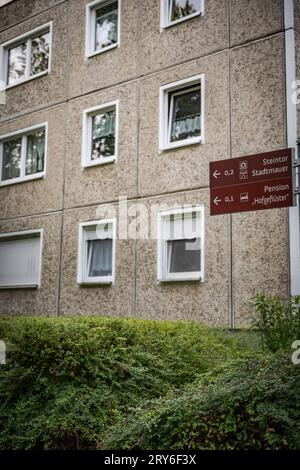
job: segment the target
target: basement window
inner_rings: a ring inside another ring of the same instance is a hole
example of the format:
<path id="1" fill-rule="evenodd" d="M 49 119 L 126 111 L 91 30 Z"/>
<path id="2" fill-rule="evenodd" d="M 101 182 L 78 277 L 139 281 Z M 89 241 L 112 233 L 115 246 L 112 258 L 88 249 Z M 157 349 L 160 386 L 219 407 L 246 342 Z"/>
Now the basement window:
<path id="1" fill-rule="evenodd" d="M 204 14 L 204 0 L 161 0 L 161 27 L 165 28 Z"/>
<path id="2" fill-rule="evenodd" d="M 115 47 L 119 46 L 120 26 L 120 0 L 96 0 L 86 6 L 86 58 L 111 49 Z"/>
<path id="3" fill-rule="evenodd" d="M 4 234 L 0 234 L 0 289 L 19 288 L 36 288 L 40 287 L 41 279 L 41 261 L 42 239 L 42 230 L 31 230 L 27 231 Z"/>
<path id="4" fill-rule="evenodd" d="M 192 208 L 163 212 L 159 214 L 158 241 L 158 279 L 160 282 L 181 281 L 204 281 L 204 210 L 203 206 L 199 206 Z"/>
<path id="5" fill-rule="evenodd" d="M 118 113 L 119 105 L 117 101 L 88 109 L 83 112 L 83 128 L 82 151 L 82 166 L 86 167 L 109 163 L 115 161 L 117 158 L 118 140 Z"/>
<path id="6" fill-rule="evenodd" d="M 0 137 L 0 186 L 4 186 L 44 177 L 45 173 L 46 145 L 47 123 L 24 129 L 16 133 L 11 133 Z"/>
<path id="7" fill-rule="evenodd" d="M 160 89 L 160 150 L 165 150 L 188 145 L 204 143 L 204 75 L 197 76 L 162 86 Z"/>
<path id="8" fill-rule="evenodd" d="M 113 284 L 115 275 L 115 219 L 104 220 L 86 223 L 80 223 L 79 228 L 78 267 L 78 284 L 85 285 L 94 284 Z"/>
<path id="9" fill-rule="evenodd" d="M 50 56 L 52 23 L 47 24 L 37 28 L 27 33 L 1 45 L 1 74 L 0 79 L 6 84 L 6 88 L 13 87 L 31 79 L 36 78 L 49 73 L 50 69 Z"/>

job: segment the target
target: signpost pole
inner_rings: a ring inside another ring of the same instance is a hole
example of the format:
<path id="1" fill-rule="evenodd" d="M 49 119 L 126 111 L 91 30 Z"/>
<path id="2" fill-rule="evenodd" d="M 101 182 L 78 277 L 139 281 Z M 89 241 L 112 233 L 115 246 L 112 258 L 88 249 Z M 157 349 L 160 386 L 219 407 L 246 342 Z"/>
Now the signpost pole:
<path id="1" fill-rule="evenodd" d="M 294 92 L 294 85 L 296 81 L 295 43 L 294 18 L 294 0 L 284 0 L 285 35 L 286 80 L 286 105 L 287 127 L 287 146 L 294 147 L 297 141 L 297 103 L 293 96 Z M 296 196 L 297 205 L 289 208 L 289 238 L 290 260 L 290 290 L 291 295 L 296 295 L 300 294 L 300 206 L 299 197 Z M 295 168 L 297 176 L 299 173 L 299 168 Z M 298 159 L 299 157 L 299 148 L 298 150 Z M 296 178 L 298 184 L 299 182 Z"/>

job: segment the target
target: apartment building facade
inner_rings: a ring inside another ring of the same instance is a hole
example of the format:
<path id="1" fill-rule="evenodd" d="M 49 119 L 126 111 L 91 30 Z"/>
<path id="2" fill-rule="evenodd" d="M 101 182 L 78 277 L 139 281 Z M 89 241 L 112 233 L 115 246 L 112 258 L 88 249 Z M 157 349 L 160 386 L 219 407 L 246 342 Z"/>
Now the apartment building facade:
<path id="1" fill-rule="evenodd" d="M 71 0 L 13 0 L 0 8 L 0 30 L 2 98 L 0 113 L 1 178 L 0 185 L 0 314 L 57 315 L 104 315 L 193 320 L 232 327 L 249 322 L 249 300 L 257 291 L 285 295 L 298 290 L 299 246 L 299 207 L 210 216 L 209 162 L 297 146 L 297 112 L 299 136 L 300 106 L 291 97 L 300 73 L 300 2 L 288 0 L 109 0 L 105 1 Z"/>

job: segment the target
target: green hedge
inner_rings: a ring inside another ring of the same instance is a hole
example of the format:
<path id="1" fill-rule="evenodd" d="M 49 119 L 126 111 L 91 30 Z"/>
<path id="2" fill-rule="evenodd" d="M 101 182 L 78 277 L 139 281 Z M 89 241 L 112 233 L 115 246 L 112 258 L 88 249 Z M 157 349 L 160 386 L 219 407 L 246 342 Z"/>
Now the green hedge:
<path id="1" fill-rule="evenodd" d="M 250 348 L 255 347 L 256 337 L 242 333 L 235 335 L 189 322 L 145 321 L 141 320 L 87 317 L 61 318 L 33 318 L 14 317 L 0 319 L 0 339 L 7 342 L 8 363 L 0 368 L 0 449 L 84 449 L 101 447 L 105 430 L 117 423 L 135 407 L 148 400 L 164 396 L 168 391 L 177 389 L 194 380 L 198 374 L 208 371 L 229 359 L 235 358 Z"/>
<path id="2" fill-rule="evenodd" d="M 239 450 L 262 449 L 300 449 L 300 366 L 292 365 L 290 356 L 272 356 L 242 359 L 212 373 L 205 374 L 193 384 L 186 387 L 184 391 L 179 393 L 170 392 L 166 397 L 146 403 L 134 410 L 131 414 L 108 429 L 101 446 L 108 449 L 164 449 Z"/>
<path id="3" fill-rule="evenodd" d="M 292 342 L 300 339 L 300 296 L 292 296 L 288 298 L 277 296 L 271 296 L 260 293 L 255 296 L 252 303 L 252 307 L 256 312 L 256 317 L 252 325 L 260 331 L 263 347 L 272 352 L 282 351 L 286 350 L 290 351 Z"/>

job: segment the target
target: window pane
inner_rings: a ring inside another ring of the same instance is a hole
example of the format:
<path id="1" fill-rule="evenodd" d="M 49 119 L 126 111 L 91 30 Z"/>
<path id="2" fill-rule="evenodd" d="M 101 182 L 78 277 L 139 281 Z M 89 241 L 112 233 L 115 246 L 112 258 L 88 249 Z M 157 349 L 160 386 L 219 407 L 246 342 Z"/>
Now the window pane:
<path id="1" fill-rule="evenodd" d="M 171 21 L 175 21 L 187 16 L 188 16 L 200 11 L 200 0 L 171 0 Z"/>
<path id="2" fill-rule="evenodd" d="M 191 240 L 175 240 L 167 242 L 168 246 L 168 264 L 170 273 L 196 272 L 200 272 L 200 238 L 196 238 Z"/>
<path id="3" fill-rule="evenodd" d="M 39 278 L 40 250 L 40 237 L 29 237 L 31 238 L 10 239 L 0 242 L 0 285 L 34 284 L 38 284 Z"/>
<path id="4" fill-rule="evenodd" d="M 8 50 L 8 85 L 12 85 L 26 78 L 26 56 L 27 42 L 19 45 Z"/>
<path id="5" fill-rule="evenodd" d="M 171 142 L 188 139 L 188 138 L 200 136 L 201 132 L 201 125 L 200 112 L 201 104 L 200 85 L 199 88 L 185 92 L 181 94 L 171 94 L 171 98 L 173 101 L 173 112 L 171 118 L 172 119 L 171 126 Z"/>
<path id="6" fill-rule="evenodd" d="M 43 171 L 44 167 L 45 138 L 45 132 L 46 131 L 42 130 L 27 136 L 27 141 L 26 164 L 26 175 L 37 173 Z"/>
<path id="7" fill-rule="evenodd" d="M 50 34 L 49 32 L 42 35 L 31 40 L 31 76 L 42 72 L 48 70 L 49 59 L 50 39 Z"/>
<path id="8" fill-rule="evenodd" d="M 105 6 L 101 7 L 96 10 L 96 30 L 95 47 L 96 51 L 113 44 L 117 43 L 118 39 L 118 0 Z"/>
<path id="9" fill-rule="evenodd" d="M 3 153 L 2 176 L 2 180 L 5 180 L 20 177 L 21 158 L 21 154 L 22 138 L 9 141 L 3 143 Z"/>
<path id="10" fill-rule="evenodd" d="M 98 239 L 96 240 L 91 240 L 87 241 L 88 247 L 87 253 L 88 259 L 88 267 L 87 271 L 88 273 L 88 277 L 93 277 L 112 276 L 112 239 Z"/>
<path id="11" fill-rule="evenodd" d="M 115 110 L 110 111 L 95 115 L 92 119 L 92 145 L 91 160 L 96 160 L 103 157 L 107 157 L 114 156 L 115 152 L 115 122 L 116 114 Z"/>

